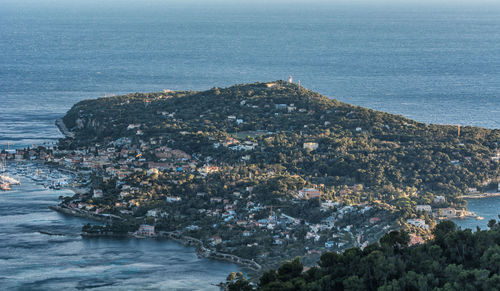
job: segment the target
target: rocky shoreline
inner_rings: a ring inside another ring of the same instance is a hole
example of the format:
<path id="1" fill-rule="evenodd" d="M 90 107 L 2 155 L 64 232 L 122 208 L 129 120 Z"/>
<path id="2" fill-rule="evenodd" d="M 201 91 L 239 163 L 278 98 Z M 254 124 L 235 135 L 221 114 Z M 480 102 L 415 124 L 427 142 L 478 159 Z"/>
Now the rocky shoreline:
<path id="1" fill-rule="evenodd" d="M 492 197 L 496 197 L 500 196 L 500 192 L 496 192 L 498 193 L 484 193 L 472 194 L 460 196 L 459 198 L 468 199 L 479 199 Z"/>
<path id="2" fill-rule="evenodd" d="M 62 207 L 58 205 L 54 205 L 56 206 L 49 206 L 50 209 L 58 212 L 72 216 L 88 219 L 102 222 L 106 222 L 110 220 L 110 216 L 105 216 L 100 214 L 96 214 L 81 210 L 66 208 L 68 207 Z"/>
<path id="3" fill-rule="evenodd" d="M 262 270 L 262 266 L 252 260 L 244 259 L 234 255 L 218 252 L 210 248 L 205 247 L 201 240 L 189 236 L 185 236 L 178 232 L 170 232 L 160 231 L 157 235 L 151 238 L 164 238 L 176 241 L 186 246 L 195 246 L 197 255 L 200 257 L 230 262 L 236 264 L 254 271 L 258 271 Z M 103 222 L 107 222 L 114 218 L 115 219 L 122 219 L 119 217 L 92 213 L 84 210 L 74 209 L 57 205 L 54 206 L 49 206 L 50 209 L 67 215 Z M 147 238 L 135 235 L 131 233 L 127 235 L 119 235 L 111 233 L 103 234 L 96 234 L 83 232 L 81 235 L 87 237 L 124 237 Z"/>
<path id="4" fill-rule="evenodd" d="M 66 137 L 70 138 L 74 138 L 75 137 L 74 133 L 70 132 L 67 128 L 62 119 L 63 118 L 60 118 L 55 121 L 55 123 L 56 125 L 62 134 Z"/>
<path id="5" fill-rule="evenodd" d="M 158 237 L 162 237 L 174 240 L 179 242 L 187 246 L 196 246 L 196 249 L 198 256 L 208 258 L 226 261 L 237 264 L 250 269 L 254 271 L 260 271 L 262 268 L 262 266 L 252 260 L 244 259 L 234 255 L 218 252 L 212 249 L 205 247 L 202 241 L 193 237 L 185 236 L 177 232 L 160 232 Z"/>

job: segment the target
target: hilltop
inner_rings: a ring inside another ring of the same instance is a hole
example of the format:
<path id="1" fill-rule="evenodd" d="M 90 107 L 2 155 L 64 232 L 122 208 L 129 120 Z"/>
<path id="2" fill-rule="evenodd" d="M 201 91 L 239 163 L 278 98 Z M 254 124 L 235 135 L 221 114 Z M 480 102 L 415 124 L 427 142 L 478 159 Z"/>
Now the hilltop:
<path id="1" fill-rule="evenodd" d="M 165 143 L 182 149 L 189 153 L 212 157 L 224 163 L 240 163 L 242 157 L 251 154 L 247 164 L 280 164 L 290 173 L 302 176 L 311 182 L 334 186 L 361 184 L 370 187 L 385 187 L 384 192 L 418 192 L 425 197 L 427 192 L 446 195 L 451 198 L 467 192 L 469 188 L 483 188 L 486 182 L 494 182 L 500 174 L 498 164 L 493 159 L 498 153 L 500 131 L 473 127 L 461 127 L 459 137 L 457 126 L 427 125 L 399 116 L 350 105 L 326 97 L 293 84 L 278 82 L 235 85 L 225 89 L 215 88 L 202 92 L 184 91 L 129 95 L 83 101 L 75 105 L 64 118 L 65 124 L 77 135 L 71 146 L 114 140 L 126 136 L 138 140 L 146 140 L 153 137 L 164 137 Z M 240 144 L 244 141 L 256 142 L 259 146 L 250 151 L 231 149 L 231 145 Z M 311 152 L 304 148 L 304 144 L 313 148 L 318 147 Z M 225 143 L 230 146 L 213 147 Z"/>

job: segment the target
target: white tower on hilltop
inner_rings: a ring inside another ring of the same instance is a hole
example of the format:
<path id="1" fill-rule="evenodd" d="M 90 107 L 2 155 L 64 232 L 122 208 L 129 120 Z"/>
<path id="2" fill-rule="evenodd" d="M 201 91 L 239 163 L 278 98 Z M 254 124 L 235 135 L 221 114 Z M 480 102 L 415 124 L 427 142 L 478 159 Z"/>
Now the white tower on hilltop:
<path id="1" fill-rule="evenodd" d="M 293 77 L 291 76 L 290 75 L 288 81 L 290 84 L 293 83 Z"/>

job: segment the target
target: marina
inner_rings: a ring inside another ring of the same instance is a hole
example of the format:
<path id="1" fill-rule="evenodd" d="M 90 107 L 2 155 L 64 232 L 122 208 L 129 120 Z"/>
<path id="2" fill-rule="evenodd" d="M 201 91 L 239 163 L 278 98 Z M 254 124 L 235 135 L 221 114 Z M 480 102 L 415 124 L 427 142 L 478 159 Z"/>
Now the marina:
<path id="1" fill-rule="evenodd" d="M 20 185 L 20 181 L 11 177 L 10 177 L 5 174 L 5 170 L 4 163 L 1 163 L 0 166 L 0 190 L 4 191 L 8 191 L 12 190 L 11 185 Z"/>
<path id="2" fill-rule="evenodd" d="M 65 215 L 48 208 L 58 204 L 58 196 L 71 196 L 73 191 L 66 187 L 56 190 L 38 184 L 29 177 L 19 175 L 20 185 L 13 187 L 11 191 L 0 193 L 0 267 L 0 285 L 2 290 L 78 290 L 90 288 L 94 290 L 112 290 L 163 289 L 167 286 L 177 290 L 220 290 L 215 284 L 224 280 L 230 271 L 240 270 L 237 265 L 198 257 L 194 246 L 187 247 L 176 241 L 164 239 L 149 240 L 129 238 L 102 238 L 84 237 L 80 236 L 82 224 L 97 222 L 83 218 Z M 41 172 L 48 173 L 48 169 L 42 165 L 28 163 L 32 167 L 38 167 Z M 8 165 L 9 176 L 13 176 L 15 163 Z"/>
<path id="3" fill-rule="evenodd" d="M 70 173 L 60 171 L 59 169 L 48 167 L 39 163 L 35 162 L 16 161 L 12 162 L 8 161 L 4 161 L 0 167 L 1 171 L 0 178 L 0 190 L 7 191 L 12 190 L 12 186 L 17 186 L 21 184 L 21 177 L 26 178 L 45 188 L 51 188 L 49 189 L 59 190 L 70 187 L 73 179 L 74 175 Z"/>

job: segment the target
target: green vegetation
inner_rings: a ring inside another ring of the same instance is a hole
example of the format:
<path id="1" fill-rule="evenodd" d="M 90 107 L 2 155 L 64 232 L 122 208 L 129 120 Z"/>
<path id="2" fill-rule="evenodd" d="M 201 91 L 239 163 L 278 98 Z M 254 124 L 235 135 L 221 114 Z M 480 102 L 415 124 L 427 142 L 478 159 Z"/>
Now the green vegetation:
<path id="1" fill-rule="evenodd" d="M 154 225 L 156 233 L 175 232 L 201 240 L 203 244 L 213 250 L 253 260 L 265 269 L 278 268 L 284 260 L 303 255 L 305 265 L 313 265 L 324 251 L 340 251 L 353 247 L 366 246 L 377 241 L 391 229 L 410 230 L 415 242 L 428 237 L 437 217 L 455 213 L 455 209 L 442 209 L 449 207 L 463 209 L 466 202 L 460 197 L 471 189 L 490 190 L 500 178 L 500 131 L 473 127 L 462 127 L 459 136 L 457 126 L 427 125 L 399 116 L 345 104 L 292 84 L 278 81 L 233 86 L 225 89 L 215 88 L 202 92 L 166 92 L 130 95 L 82 101 L 74 106 L 63 119 L 75 137 L 61 140 L 56 157 L 59 163 L 89 173 L 89 182 L 82 182 L 90 191 L 64 200 L 64 207 L 120 217 L 122 223 L 98 227 L 86 226 L 87 233 L 101 234 L 134 232 L 140 224 Z M 353 277 L 349 279 L 353 287 L 360 281 Z"/>
<path id="2" fill-rule="evenodd" d="M 73 107 L 64 118 L 64 122 L 76 135 L 76 139 L 63 141 L 61 147 L 70 149 L 129 136 L 136 141 L 159 137 L 169 146 L 181 149 L 202 160 L 208 156 L 237 175 L 253 172 L 261 187 L 266 187 L 264 199 L 272 199 L 269 193 L 283 195 L 304 185 L 324 185 L 325 197 L 353 203 L 381 201 L 407 212 L 416 204 L 430 204 L 434 195 L 445 195 L 449 204 L 460 207 L 464 203 L 459 197 L 472 187 L 485 190 L 498 180 L 500 173 L 499 163 L 491 160 L 499 149 L 500 131 L 473 127 L 462 127 L 458 138 L 456 126 L 426 125 L 399 116 L 345 104 L 297 86 L 279 81 L 269 88 L 265 83 L 233 86 L 225 89 L 214 88 L 203 92 L 178 92 L 135 94 L 80 102 Z M 225 146 L 214 147 L 214 143 L 222 143 L 232 136 L 238 137 L 239 144 L 249 141 L 259 144 L 252 150 L 235 150 Z M 312 151 L 302 147 L 305 142 L 316 142 L 319 148 Z M 364 188 L 353 191 L 347 187 L 360 183 Z M 264 177 L 258 174 L 273 171 L 280 175 Z M 137 124 L 141 132 L 126 129 L 131 124 Z M 221 177 L 221 183 L 225 183 L 225 177 Z M 242 121 L 237 123 L 231 116 Z M 248 134 L 241 139 L 241 133 Z"/>
<path id="3" fill-rule="evenodd" d="M 500 225 L 493 220 L 489 222 L 490 230 L 478 230 L 474 233 L 469 229 L 461 230 L 451 221 L 441 222 L 433 231 L 435 238 L 422 245 L 408 247 L 408 234 L 404 232 L 390 232 L 381 239 L 379 243 L 370 245 L 362 250 L 355 248 L 349 249 L 341 254 L 330 252 L 322 254 L 317 266 L 305 271 L 299 259 L 287 262 L 276 270 L 270 270 L 261 276 L 257 290 L 399 290 L 500 290 Z M 239 286 L 243 286 L 248 290 L 252 290 L 244 278 L 228 276 L 228 290 L 238 290 Z"/>

